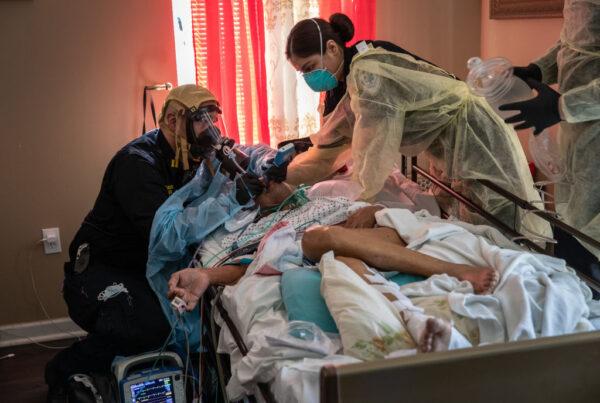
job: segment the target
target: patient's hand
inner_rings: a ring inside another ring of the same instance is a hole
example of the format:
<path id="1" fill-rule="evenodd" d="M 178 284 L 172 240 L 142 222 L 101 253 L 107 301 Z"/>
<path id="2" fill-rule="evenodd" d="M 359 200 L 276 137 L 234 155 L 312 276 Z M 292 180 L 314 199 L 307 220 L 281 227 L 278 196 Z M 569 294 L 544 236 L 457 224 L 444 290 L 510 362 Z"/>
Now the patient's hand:
<path id="1" fill-rule="evenodd" d="M 208 274 L 200 269 L 188 268 L 177 272 L 172 275 L 168 283 L 169 288 L 168 297 L 170 300 L 176 296 L 183 299 L 186 304 L 186 310 L 189 311 L 193 310 L 204 293 L 209 286 L 210 282 Z"/>
<path id="2" fill-rule="evenodd" d="M 351 215 L 346 221 L 344 225 L 347 228 L 372 228 L 376 225 L 375 213 L 380 210 L 384 208 L 383 206 L 375 205 L 361 208 Z"/>

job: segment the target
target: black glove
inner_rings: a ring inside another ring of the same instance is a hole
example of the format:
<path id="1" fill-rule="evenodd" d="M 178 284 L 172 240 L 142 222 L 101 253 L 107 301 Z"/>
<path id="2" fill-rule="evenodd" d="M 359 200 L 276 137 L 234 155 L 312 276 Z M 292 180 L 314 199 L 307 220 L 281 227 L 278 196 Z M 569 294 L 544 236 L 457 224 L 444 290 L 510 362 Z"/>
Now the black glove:
<path id="1" fill-rule="evenodd" d="M 273 165 L 274 158 L 270 158 L 266 163 L 271 166 L 265 171 L 264 175 L 267 181 L 272 181 L 280 183 L 286 180 L 287 174 L 287 168 L 290 161 L 286 162 L 280 166 Z"/>
<path id="2" fill-rule="evenodd" d="M 248 155 L 237 149 L 233 149 L 236 156 L 236 160 L 239 165 L 245 170 L 249 170 L 248 169 L 250 162 L 250 158 Z"/>
<path id="3" fill-rule="evenodd" d="M 249 172 L 247 172 L 236 179 L 236 199 L 240 205 L 244 205 L 248 203 L 251 199 L 258 196 L 264 191 L 265 187 L 264 183 L 255 175 Z"/>
<path id="4" fill-rule="evenodd" d="M 221 161 L 221 169 L 233 180 L 238 173 L 242 173 L 236 163 L 244 170 L 247 170 L 250 159 L 245 153 L 235 148 L 235 140 L 228 138 L 223 138 L 223 140 L 218 147 L 215 155 L 218 160 Z M 226 148 L 232 152 L 235 158 L 235 163 L 230 157 L 226 155 L 224 151 Z"/>
<path id="5" fill-rule="evenodd" d="M 284 146 L 289 143 L 293 143 L 295 149 L 296 155 L 306 151 L 311 147 L 313 146 L 313 144 L 309 137 L 304 138 L 283 141 L 278 144 L 278 148 L 282 148 Z"/>
<path id="6" fill-rule="evenodd" d="M 233 148 L 235 144 L 235 140 L 232 139 L 227 137 L 224 137 L 222 142 L 221 143 L 222 146 L 228 146 L 229 148 Z"/>
<path id="7" fill-rule="evenodd" d="M 562 120 L 559 113 L 559 104 L 560 94 L 547 85 L 532 79 L 528 79 L 527 84 L 539 93 L 535 98 L 529 100 L 502 105 L 498 108 L 503 111 L 511 110 L 520 111 L 517 115 L 505 119 L 505 123 L 514 123 L 523 122 L 514 127 L 518 130 L 534 127 L 534 136 L 540 133 L 546 128 L 554 125 Z"/>
<path id="8" fill-rule="evenodd" d="M 524 81 L 526 81 L 529 79 L 533 79 L 540 82 L 542 81 L 542 74 L 541 70 L 538 65 L 531 63 L 525 67 L 517 66 L 513 68 L 513 74 Z"/>
<path id="9" fill-rule="evenodd" d="M 232 159 L 226 156 L 225 155 L 221 161 L 221 171 L 232 180 L 234 180 L 237 174 L 241 174 L 242 172 Z"/>

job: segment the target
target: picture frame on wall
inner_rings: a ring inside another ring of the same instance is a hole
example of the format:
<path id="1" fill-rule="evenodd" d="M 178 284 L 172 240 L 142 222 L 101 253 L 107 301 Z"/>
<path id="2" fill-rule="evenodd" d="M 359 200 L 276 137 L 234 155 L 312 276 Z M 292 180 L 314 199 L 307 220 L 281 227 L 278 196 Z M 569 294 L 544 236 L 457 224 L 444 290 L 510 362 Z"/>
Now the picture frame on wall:
<path id="1" fill-rule="evenodd" d="M 564 0 L 490 0 L 490 19 L 515 19 L 538 18 L 560 18 L 562 15 Z"/>

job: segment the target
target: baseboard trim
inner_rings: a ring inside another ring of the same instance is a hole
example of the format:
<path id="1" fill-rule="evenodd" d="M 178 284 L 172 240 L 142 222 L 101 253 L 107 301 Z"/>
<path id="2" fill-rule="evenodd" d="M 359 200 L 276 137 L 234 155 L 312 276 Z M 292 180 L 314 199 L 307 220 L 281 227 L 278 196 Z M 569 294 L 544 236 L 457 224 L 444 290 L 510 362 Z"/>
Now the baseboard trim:
<path id="1" fill-rule="evenodd" d="M 46 342 L 85 336 L 87 333 L 80 328 L 68 317 L 48 320 L 0 326 L 0 348 L 5 347 L 36 343 Z"/>

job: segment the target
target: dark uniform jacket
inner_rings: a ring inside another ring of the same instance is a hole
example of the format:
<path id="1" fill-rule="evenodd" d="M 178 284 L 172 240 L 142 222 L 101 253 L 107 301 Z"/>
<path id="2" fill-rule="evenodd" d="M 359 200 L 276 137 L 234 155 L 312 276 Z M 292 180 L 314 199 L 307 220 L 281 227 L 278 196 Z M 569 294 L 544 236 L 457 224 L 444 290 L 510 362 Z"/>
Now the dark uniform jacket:
<path id="1" fill-rule="evenodd" d="M 126 145 L 112 158 L 105 172 L 100 191 L 93 208 L 85 218 L 70 247 L 69 251 L 71 262 L 74 262 L 78 247 L 84 243 L 89 243 L 91 263 L 95 261 L 111 266 L 144 273 L 148 254 L 149 235 L 155 213 L 168 196 L 183 185 L 184 172 L 180 169 L 172 167 L 174 152 L 158 128 L 145 134 Z"/>

